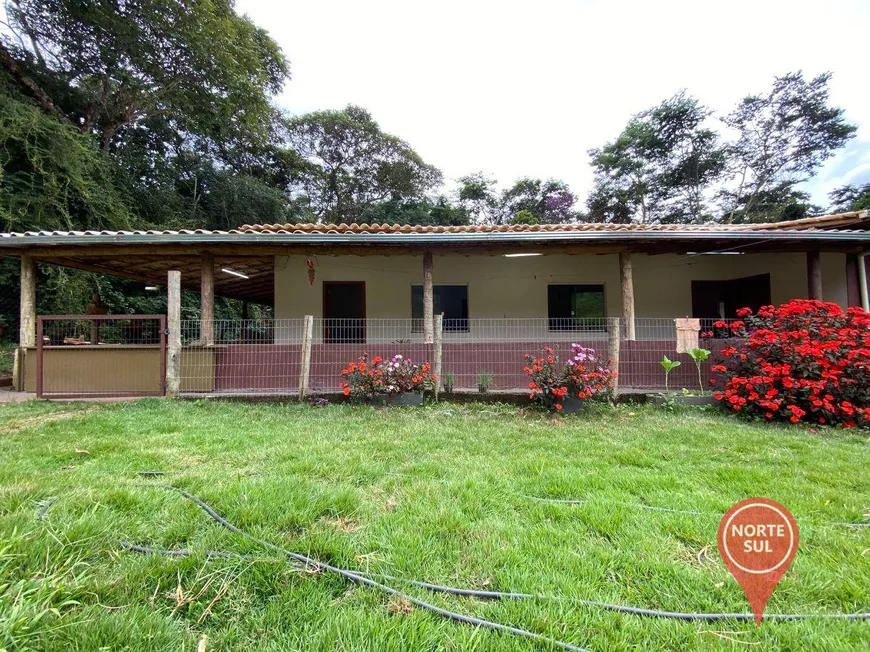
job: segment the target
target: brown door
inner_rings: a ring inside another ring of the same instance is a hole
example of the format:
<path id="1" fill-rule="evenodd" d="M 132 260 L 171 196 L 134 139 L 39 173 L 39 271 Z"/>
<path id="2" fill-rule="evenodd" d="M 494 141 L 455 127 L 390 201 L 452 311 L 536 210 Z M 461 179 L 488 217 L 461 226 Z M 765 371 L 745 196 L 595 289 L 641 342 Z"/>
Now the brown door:
<path id="1" fill-rule="evenodd" d="M 365 343 L 365 317 L 366 313 L 365 298 L 365 282 L 323 282 L 323 291 L 324 343 Z"/>

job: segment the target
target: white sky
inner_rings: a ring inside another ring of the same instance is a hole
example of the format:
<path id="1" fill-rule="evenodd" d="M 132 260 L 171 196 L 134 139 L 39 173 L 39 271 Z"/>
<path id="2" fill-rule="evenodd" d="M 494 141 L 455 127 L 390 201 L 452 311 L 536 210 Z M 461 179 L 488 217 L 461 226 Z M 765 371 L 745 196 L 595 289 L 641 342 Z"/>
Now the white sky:
<path id="1" fill-rule="evenodd" d="M 504 187 L 522 176 L 560 178 L 569 183 L 583 203 L 593 181 L 586 151 L 616 137 L 631 115 L 656 104 L 683 88 L 717 111 L 725 113 L 745 94 L 768 91 L 774 76 L 803 69 L 806 77 L 831 70 L 831 102 L 846 109 L 847 118 L 860 126 L 857 137 L 823 168 L 807 188 L 817 203 L 827 206 L 827 191 L 845 182 L 870 181 L 870 80 L 867 69 L 870 20 L 870 1 L 846 0 L 720 2 L 663 0 L 640 2 L 596 0 L 575 1 L 537 0 L 522 2 L 379 0 L 286 2 L 282 0 L 239 0 L 237 9 L 271 32 L 291 61 L 292 77 L 278 103 L 293 114 L 354 104 L 368 108 L 384 130 L 403 138 L 428 162 L 442 169 L 448 189 L 458 176 L 480 170 L 494 175 Z"/>

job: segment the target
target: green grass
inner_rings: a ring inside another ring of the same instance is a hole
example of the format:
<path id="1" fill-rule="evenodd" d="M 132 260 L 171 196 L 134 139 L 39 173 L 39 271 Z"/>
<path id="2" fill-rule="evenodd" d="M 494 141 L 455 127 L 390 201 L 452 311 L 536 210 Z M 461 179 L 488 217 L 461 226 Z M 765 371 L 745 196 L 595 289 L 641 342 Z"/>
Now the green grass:
<path id="1" fill-rule="evenodd" d="M 202 497 L 240 527 L 269 541 L 341 566 L 459 586 L 540 593 L 678 611 L 747 611 L 746 601 L 716 552 L 717 514 L 749 495 L 768 496 L 790 507 L 801 527 L 801 550 L 767 607 L 770 612 L 870 612 L 870 528 L 848 529 L 835 523 L 864 521 L 870 507 L 870 447 L 866 433 L 749 424 L 701 411 L 675 413 L 632 407 L 602 408 L 559 421 L 510 407 L 442 405 L 415 410 L 150 400 L 110 405 L 30 403 L 0 407 L 0 649 L 194 651 L 202 634 L 208 635 L 208 650 L 536 650 L 537 643 L 453 623 L 333 576 L 301 572 L 274 554 L 219 527 L 194 505 L 175 494 L 139 484 L 169 482 Z M 870 642 L 870 622 L 685 623 L 614 614 L 566 602 L 487 602 L 410 590 L 417 596 L 453 610 L 520 627 L 595 650 L 788 649 L 858 649 Z M 197 554 L 181 559 L 138 555 L 120 549 L 119 540 L 166 548 L 189 548 Z M 208 549 L 254 554 L 258 559 L 206 560 Z M 638 509 L 640 503 L 706 512 L 699 516 Z M 589 498 L 590 504 L 573 506 L 533 500 L 527 497 Z M 42 521 L 36 519 L 41 503 L 58 497 Z M 165 471 L 163 479 L 143 480 L 137 471 Z"/>

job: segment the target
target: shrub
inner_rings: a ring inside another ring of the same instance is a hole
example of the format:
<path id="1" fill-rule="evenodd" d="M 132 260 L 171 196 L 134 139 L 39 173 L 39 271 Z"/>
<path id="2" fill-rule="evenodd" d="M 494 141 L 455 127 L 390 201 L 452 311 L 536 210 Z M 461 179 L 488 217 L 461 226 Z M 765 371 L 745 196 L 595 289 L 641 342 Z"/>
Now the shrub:
<path id="1" fill-rule="evenodd" d="M 716 375 L 713 380 L 721 389 L 714 395 L 734 412 L 763 418 L 823 424 L 838 424 L 849 427 L 870 425 L 870 315 L 859 308 L 851 308 L 844 312 L 837 304 L 811 300 L 794 300 L 777 308 L 765 305 L 754 315 L 747 307 L 737 312 L 743 321 L 731 323 L 731 331 L 743 341 L 722 350 L 723 362 L 711 368 Z"/>
<path id="2" fill-rule="evenodd" d="M 422 391 L 428 381 L 437 379 L 434 375 L 430 375 L 431 364 L 427 363 L 417 365 L 399 354 L 387 361 L 380 356 L 369 359 L 368 353 L 364 353 L 357 361 L 350 364 L 340 372 L 343 380 L 340 384 L 345 396 L 351 396 L 356 398 L 371 399 L 377 394 L 397 394 L 405 392 Z"/>
<path id="3" fill-rule="evenodd" d="M 536 357 L 526 353 L 524 370 L 531 378 L 528 386 L 530 390 L 530 398 L 550 409 L 558 411 L 562 409 L 562 400 L 567 396 L 575 396 L 581 399 L 590 399 L 610 392 L 617 374 L 609 366 L 593 349 L 576 344 L 572 344 L 570 357 L 564 365 L 560 365 L 558 358 L 550 347 L 544 347 L 541 357 Z"/>

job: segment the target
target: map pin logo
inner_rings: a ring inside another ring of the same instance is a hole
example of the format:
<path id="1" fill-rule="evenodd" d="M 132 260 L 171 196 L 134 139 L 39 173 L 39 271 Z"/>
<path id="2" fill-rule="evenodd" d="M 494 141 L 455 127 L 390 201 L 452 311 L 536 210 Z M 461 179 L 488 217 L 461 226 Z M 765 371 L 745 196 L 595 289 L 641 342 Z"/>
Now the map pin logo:
<path id="1" fill-rule="evenodd" d="M 751 498 L 739 502 L 729 509 L 720 522 L 717 539 L 719 551 L 728 568 L 741 587 L 749 602 L 757 624 L 759 627 L 769 598 L 794 559 L 799 544 L 799 530 L 794 517 L 783 505 L 766 498 Z"/>

